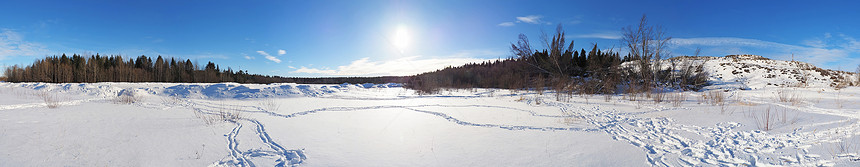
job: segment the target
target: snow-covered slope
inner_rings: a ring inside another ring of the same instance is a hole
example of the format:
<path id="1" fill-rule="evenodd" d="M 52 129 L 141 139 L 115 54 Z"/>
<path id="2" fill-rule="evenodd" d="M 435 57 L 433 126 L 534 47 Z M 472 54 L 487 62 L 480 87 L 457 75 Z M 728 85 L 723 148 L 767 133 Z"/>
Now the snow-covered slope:
<path id="1" fill-rule="evenodd" d="M 704 67 L 705 71 L 709 73 L 709 80 L 713 85 L 711 89 L 731 88 L 750 89 L 758 89 L 768 87 L 834 87 L 840 84 L 850 84 L 850 81 L 855 81 L 857 76 L 853 73 L 841 71 L 818 68 L 811 64 L 797 61 L 792 61 L 774 60 L 755 55 L 730 55 L 722 57 L 678 57 L 670 59 L 679 62 L 687 61 L 699 63 L 705 62 Z M 666 60 L 663 64 L 668 65 L 670 60 Z"/>

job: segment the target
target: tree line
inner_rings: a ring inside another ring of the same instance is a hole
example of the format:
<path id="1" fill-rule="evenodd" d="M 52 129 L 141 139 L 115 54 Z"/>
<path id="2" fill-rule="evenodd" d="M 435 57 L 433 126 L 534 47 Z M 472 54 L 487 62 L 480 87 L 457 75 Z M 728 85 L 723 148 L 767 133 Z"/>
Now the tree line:
<path id="1" fill-rule="evenodd" d="M 317 84 L 364 83 L 373 83 L 406 82 L 406 77 L 350 77 L 328 78 L 306 78 L 273 76 L 254 74 L 250 74 L 245 70 L 234 70 L 228 67 L 224 69 L 210 61 L 202 67 L 188 59 L 183 60 L 172 58 L 166 59 L 159 55 L 154 61 L 149 57 L 142 55 L 132 59 L 127 59 L 119 55 L 103 56 L 98 54 L 86 56 L 75 54 L 68 56 L 64 54 L 60 56 L 51 56 L 35 61 L 32 65 L 22 66 L 15 65 L 5 68 L 5 80 L 9 82 L 33 82 L 66 83 L 120 82 L 161 82 L 184 83 L 207 83 L 226 82 L 249 83 L 260 83 L 264 84 L 282 82 Z"/>

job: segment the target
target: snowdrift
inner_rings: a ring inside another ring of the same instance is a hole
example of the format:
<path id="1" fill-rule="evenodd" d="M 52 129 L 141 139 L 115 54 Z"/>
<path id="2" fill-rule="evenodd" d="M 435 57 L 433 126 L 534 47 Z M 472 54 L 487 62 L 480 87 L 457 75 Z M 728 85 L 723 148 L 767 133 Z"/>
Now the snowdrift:
<path id="1" fill-rule="evenodd" d="M 336 85 L 302 84 L 288 83 L 258 84 L 218 83 L 118 83 L 106 82 L 106 83 L 24 83 L 17 84 L 9 83 L 2 83 L 11 86 L 21 87 L 46 92 L 58 92 L 76 94 L 82 94 L 108 97 L 117 96 L 125 92 L 130 91 L 136 94 L 141 94 L 165 96 L 174 96 L 182 98 L 211 99 L 240 99 L 257 98 L 280 97 L 316 97 L 339 92 L 344 92 L 355 89 L 386 88 L 398 88 L 403 86 L 399 83 L 377 84 L 368 83 L 362 84 L 351 84 L 347 83 Z"/>

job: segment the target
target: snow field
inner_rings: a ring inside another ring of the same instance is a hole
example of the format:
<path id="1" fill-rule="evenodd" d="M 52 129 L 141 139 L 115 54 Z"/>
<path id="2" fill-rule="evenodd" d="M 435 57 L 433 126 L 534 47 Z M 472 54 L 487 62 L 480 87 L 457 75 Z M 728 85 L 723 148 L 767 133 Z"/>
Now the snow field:
<path id="1" fill-rule="evenodd" d="M 133 166 L 400 166 L 776 166 L 852 166 L 860 164 L 860 128 L 857 102 L 860 89 L 803 88 L 764 87 L 751 90 L 727 89 L 722 105 L 711 105 L 699 98 L 708 92 L 684 92 L 686 96 L 675 105 L 671 102 L 657 103 L 644 96 L 633 102 L 623 95 L 603 96 L 573 96 L 569 100 L 557 101 L 552 91 L 539 95 L 532 92 L 491 89 L 450 90 L 434 95 L 418 96 L 413 91 L 389 85 L 205 84 L 175 84 L 147 83 L 141 84 L 107 83 L 86 84 L 0 83 L 0 150 L 12 150 L 0 156 L 0 166 L 114 166 L 127 164 Z M 67 97 L 55 108 L 47 108 L 38 97 L 20 92 L 43 91 Z M 138 101 L 129 105 L 115 103 L 112 99 L 121 91 L 134 91 Z M 200 116 L 216 116 L 223 112 L 236 113 L 236 117 L 205 123 Z M 798 100 L 780 100 L 781 94 L 790 94 Z"/>

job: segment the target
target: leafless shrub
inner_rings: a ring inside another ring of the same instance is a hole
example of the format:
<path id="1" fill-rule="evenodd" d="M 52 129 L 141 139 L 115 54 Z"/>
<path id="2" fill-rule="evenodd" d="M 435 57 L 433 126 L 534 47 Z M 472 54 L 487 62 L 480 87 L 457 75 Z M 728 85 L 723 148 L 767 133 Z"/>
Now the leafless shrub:
<path id="1" fill-rule="evenodd" d="M 570 80 L 568 79 L 563 78 L 559 78 L 555 80 L 557 81 L 553 84 L 553 89 L 555 89 L 556 100 L 559 101 L 570 101 L 570 97 L 571 97 L 569 92 L 573 91 L 570 85 Z"/>
<path id="2" fill-rule="evenodd" d="M 535 95 L 535 96 L 534 100 L 536 105 L 541 105 L 542 101 L 540 96 L 539 95 Z"/>
<path id="3" fill-rule="evenodd" d="M 12 94 L 18 96 L 16 97 L 27 98 L 31 95 L 36 95 L 31 93 L 32 90 L 31 89 L 27 89 L 23 88 L 13 87 L 10 92 Z"/>
<path id="4" fill-rule="evenodd" d="M 762 130 L 767 131 L 771 130 L 773 127 L 773 123 L 777 121 L 773 121 L 773 117 L 774 119 L 776 117 L 772 115 L 771 109 L 769 106 L 765 111 L 761 112 L 761 114 L 754 117 L 757 123 L 758 128 Z"/>
<path id="5" fill-rule="evenodd" d="M 857 84 L 854 85 L 860 85 L 860 66 L 859 64 L 855 72 L 855 77 Z"/>
<path id="6" fill-rule="evenodd" d="M 715 90 L 713 91 L 709 91 L 703 94 L 700 98 L 700 103 L 708 104 L 711 105 L 715 106 L 720 105 L 724 105 L 725 103 L 725 99 L 726 97 L 724 91 Z"/>
<path id="7" fill-rule="evenodd" d="M 832 156 L 837 157 L 845 157 L 850 158 L 855 161 L 860 161 L 860 157 L 858 157 L 857 152 L 858 154 L 857 150 L 860 150 L 860 140 L 852 140 L 849 138 L 845 138 L 836 142 L 832 143 L 828 149 L 828 151 Z M 860 138 L 854 138 L 856 139 L 860 139 Z"/>
<path id="8" fill-rule="evenodd" d="M 274 99 L 272 98 L 266 98 L 266 99 L 260 102 L 260 107 L 267 111 L 274 112 L 274 111 L 278 111 L 281 105 Z"/>
<path id="9" fill-rule="evenodd" d="M 835 102 L 838 108 L 843 108 L 843 102 L 841 98 L 841 90 L 839 89 L 837 89 L 836 95 Z"/>
<path id="10" fill-rule="evenodd" d="M 715 90 L 713 91 L 709 91 L 700 96 L 699 99 L 701 105 L 702 103 L 714 106 L 718 106 L 722 114 L 726 113 L 728 108 L 727 104 L 725 100 L 726 96 L 724 92 L 719 90 Z"/>
<path id="11" fill-rule="evenodd" d="M 628 100 L 631 101 L 637 101 L 641 95 L 640 93 L 628 93 L 626 97 L 628 97 Z"/>
<path id="12" fill-rule="evenodd" d="M 545 80 L 543 76 L 538 76 L 535 80 L 535 90 L 538 95 L 543 95 L 543 92 L 545 88 Z"/>
<path id="13" fill-rule="evenodd" d="M 667 93 L 663 92 L 663 88 L 657 88 L 655 93 L 652 94 L 651 97 L 653 99 L 654 103 L 660 103 L 665 101 L 666 99 L 666 94 Z"/>
<path id="14" fill-rule="evenodd" d="M 55 94 L 44 91 L 38 91 L 40 92 L 36 92 L 34 95 L 43 101 L 47 108 L 51 108 L 52 109 L 57 108 L 61 105 L 59 104 L 60 100 L 59 99 Z"/>

